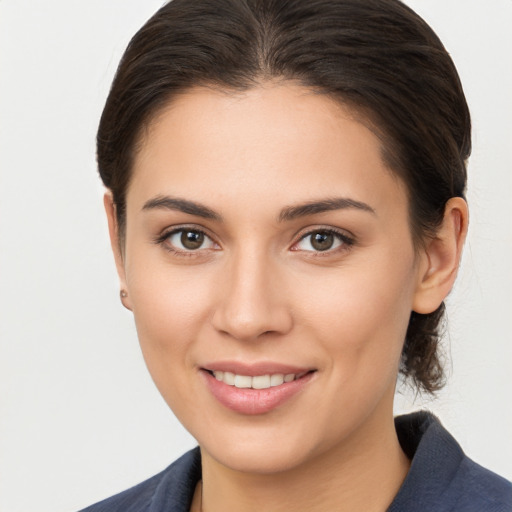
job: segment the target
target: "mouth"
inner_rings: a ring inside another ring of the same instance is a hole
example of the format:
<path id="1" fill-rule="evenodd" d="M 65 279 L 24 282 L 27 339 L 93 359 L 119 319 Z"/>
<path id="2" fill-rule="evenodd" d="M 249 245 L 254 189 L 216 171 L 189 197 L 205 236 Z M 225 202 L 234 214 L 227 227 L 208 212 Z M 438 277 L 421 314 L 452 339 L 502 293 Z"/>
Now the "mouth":
<path id="1" fill-rule="evenodd" d="M 316 370 L 295 369 L 291 367 L 284 367 L 268 369 L 246 368 L 239 368 L 237 372 L 234 367 L 219 369 L 217 364 L 217 368 L 201 368 L 201 373 L 211 394 L 220 404 L 234 412 L 245 415 L 255 415 L 268 413 L 282 406 L 304 390 L 315 377 Z"/>
<path id="2" fill-rule="evenodd" d="M 306 371 L 298 373 L 289 373 L 285 374 L 281 373 L 266 374 L 253 376 L 236 374 L 232 372 L 219 370 L 205 370 L 218 381 L 222 382 L 227 385 L 242 389 L 254 389 L 261 390 L 270 388 L 280 386 L 284 383 L 289 383 L 299 379 L 312 372 L 313 371 Z"/>

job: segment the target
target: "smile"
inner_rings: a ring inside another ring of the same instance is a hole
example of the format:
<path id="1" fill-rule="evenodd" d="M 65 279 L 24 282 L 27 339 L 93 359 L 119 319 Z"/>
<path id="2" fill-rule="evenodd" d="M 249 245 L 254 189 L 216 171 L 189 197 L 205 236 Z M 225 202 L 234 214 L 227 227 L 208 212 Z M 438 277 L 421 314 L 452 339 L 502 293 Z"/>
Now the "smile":
<path id="1" fill-rule="evenodd" d="M 213 368 L 203 368 L 201 373 L 205 383 L 213 397 L 225 407 L 234 412 L 245 415 L 255 415 L 268 413 L 282 406 L 305 389 L 315 377 L 316 370 L 295 369 L 281 365 L 263 365 L 259 368 L 256 366 L 244 368 L 241 364 L 212 364 Z M 223 365 L 224 369 L 220 369 Z"/>
<path id="2" fill-rule="evenodd" d="M 286 374 L 279 373 L 275 374 L 269 374 L 253 376 L 241 375 L 226 371 L 212 371 L 215 379 L 225 384 L 239 388 L 266 389 L 282 385 L 284 383 L 289 383 L 304 376 L 306 372 L 299 374 L 290 373 Z"/>

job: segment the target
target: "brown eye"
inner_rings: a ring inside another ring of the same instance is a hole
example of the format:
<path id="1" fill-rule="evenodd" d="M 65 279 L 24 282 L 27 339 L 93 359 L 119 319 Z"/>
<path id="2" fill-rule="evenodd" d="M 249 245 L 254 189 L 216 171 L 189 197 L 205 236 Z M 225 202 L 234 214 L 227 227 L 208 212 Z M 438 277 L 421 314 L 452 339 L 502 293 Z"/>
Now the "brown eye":
<path id="1" fill-rule="evenodd" d="M 176 230 L 165 236 L 161 241 L 164 242 L 169 246 L 178 252 L 184 252 L 197 251 L 205 249 L 212 249 L 216 248 L 216 245 L 210 237 L 200 230 L 192 229 L 182 228 Z"/>
<path id="2" fill-rule="evenodd" d="M 330 249 L 334 245 L 335 239 L 334 235 L 329 232 L 317 232 L 310 235 L 310 241 L 311 245 L 315 250 L 320 251 L 324 251 Z"/>
<path id="3" fill-rule="evenodd" d="M 189 250 L 193 250 L 198 249 L 203 245 L 204 241 L 204 234 L 200 232 L 196 231 L 188 231 L 184 230 L 181 235 L 180 240 L 183 247 Z"/>
<path id="4" fill-rule="evenodd" d="M 347 249 L 353 245 L 354 241 L 351 237 L 333 230 L 323 229 L 316 230 L 306 234 L 293 246 L 292 250 L 298 250 L 308 252 L 325 252 L 343 248 Z"/>

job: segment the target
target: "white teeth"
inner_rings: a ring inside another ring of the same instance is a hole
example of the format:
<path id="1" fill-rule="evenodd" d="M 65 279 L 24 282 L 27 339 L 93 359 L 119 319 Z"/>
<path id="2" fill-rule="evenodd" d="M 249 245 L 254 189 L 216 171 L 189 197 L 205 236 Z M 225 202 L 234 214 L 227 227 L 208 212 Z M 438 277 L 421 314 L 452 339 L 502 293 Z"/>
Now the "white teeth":
<path id="1" fill-rule="evenodd" d="M 214 371 L 213 373 L 216 380 L 220 381 L 226 384 L 240 388 L 266 389 L 291 382 L 297 378 L 303 376 L 304 374 L 297 375 L 295 374 L 271 374 L 261 375 L 250 377 L 252 376 L 238 375 L 230 372 L 218 371 Z"/>
<path id="2" fill-rule="evenodd" d="M 230 372 L 224 372 L 224 373 L 222 381 L 227 384 L 230 385 L 234 385 L 235 383 L 235 374 L 234 374 Z"/>
<path id="3" fill-rule="evenodd" d="M 270 377 L 270 385 L 273 386 L 277 386 L 283 384 L 284 380 L 284 375 L 282 374 L 275 374 Z"/>
<path id="4" fill-rule="evenodd" d="M 235 375 L 234 379 L 234 383 L 235 387 L 240 388 L 250 388 L 252 385 L 252 377 L 248 376 L 239 375 Z"/>
<path id="5" fill-rule="evenodd" d="M 262 376 L 258 376 L 252 377 L 252 387 L 255 389 L 265 389 L 270 387 L 271 385 L 271 379 L 270 375 L 260 375 Z"/>

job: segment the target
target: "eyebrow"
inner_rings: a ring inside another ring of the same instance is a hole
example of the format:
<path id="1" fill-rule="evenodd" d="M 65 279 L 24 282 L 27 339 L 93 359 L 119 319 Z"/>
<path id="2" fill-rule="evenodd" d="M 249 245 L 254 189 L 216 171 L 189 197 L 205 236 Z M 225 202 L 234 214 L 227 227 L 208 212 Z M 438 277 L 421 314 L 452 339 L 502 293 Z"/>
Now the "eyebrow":
<path id="1" fill-rule="evenodd" d="M 325 212 L 334 210 L 347 209 L 354 209 L 364 211 L 376 215 L 375 210 L 367 204 L 353 199 L 340 197 L 341 198 L 331 198 L 315 201 L 293 206 L 289 206 L 282 209 L 279 216 L 279 221 L 289 221 L 301 217 Z"/>
<path id="2" fill-rule="evenodd" d="M 278 217 L 279 222 L 290 221 L 302 217 L 335 210 L 346 209 L 354 209 L 364 211 L 376 215 L 375 210 L 366 203 L 351 199 L 342 197 L 340 198 L 330 198 L 286 207 L 282 209 Z M 219 221 L 223 220 L 221 215 L 208 207 L 199 203 L 185 199 L 167 196 L 158 196 L 147 201 L 141 209 L 146 210 L 161 209 L 179 211 L 184 213 L 201 217 L 207 219 Z"/>
<path id="3" fill-rule="evenodd" d="M 212 220 L 221 221 L 222 217 L 217 213 L 211 209 L 199 203 L 184 199 L 167 196 L 158 196 L 147 201 L 144 205 L 142 209 L 145 210 L 161 209 L 168 210 L 174 210 Z"/>

